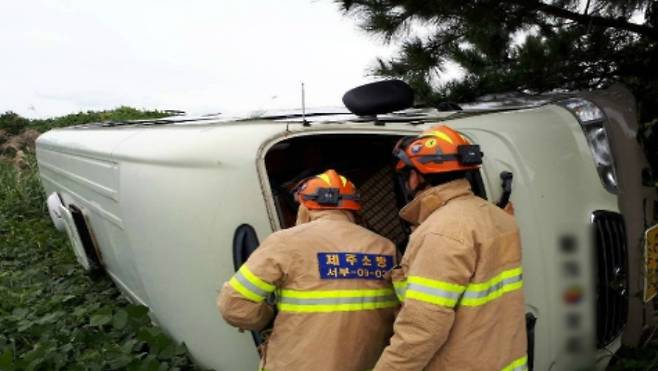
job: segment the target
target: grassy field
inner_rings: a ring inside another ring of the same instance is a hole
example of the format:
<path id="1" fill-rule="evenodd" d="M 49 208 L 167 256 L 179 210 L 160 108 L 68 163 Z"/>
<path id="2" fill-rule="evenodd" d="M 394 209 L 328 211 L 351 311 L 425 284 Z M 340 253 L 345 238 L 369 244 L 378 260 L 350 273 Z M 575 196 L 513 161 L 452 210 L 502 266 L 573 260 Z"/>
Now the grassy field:
<path id="1" fill-rule="evenodd" d="M 183 345 L 176 344 L 159 329 L 151 324 L 147 308 L 130 304 L 121 298 L 113 283 L 105 276 L 92 279 L 84 273 L 75 260 L 64 235 L 53 228 L 44 208 L 44 197 L 37 175 L 34 157 L 30 156 L 26 168 L 19 170 L 8 164 L 0 164 L 0 299 L 0 370 L 56 370 L 60 369 L 101 370 L 162 370 L 194 368 Z"/>
<path id="2" fill-rule="evenodd" d="M 129 304 L 121 295 L 107 276 L 92 278 L 85 274 L 74 258 L 65 235 L 54 229 L 47 214 L 43 192 L 38 177 L 32 146 L 28 143 L 22 148 L 23 160 L 19 163 L 11 161 L 15 151 L 0 157 L 0 370 L 184 370 L 197 369 L 190 359 L 184 345 L 176 343 L 151 323 L 146 307 Z M 150 115 L 139 111 L 123 108 L 115 111 L 70 115 L 64 120 L 39 120 L 36 130 L 41 131 L 50 127 L 95 120 L 101 117 L 109 119 L 128 119 L 131 113 L 138 118 Z M 3 130 L 17 134 L 26 129 L 35 129 L 29 122 L 19 122 L 18 127 L 10 127 L 5 119 Z M 6 135 L 3 142 L 12 141 Z"/>
<path id="3" fill-rule="evenodd" d="M 130 304 L 123 299 L 111 281 L 105 275 L 94 279 L 85 274 L 75 260 L 64 234 L 54 229 L 45 209 L 44 195 L 39 182 L 33 151 L 29 144 L 19 150 L 24 152 L 23 161 L 18 165 L 0 151 L 0 371 L 13 370 L 183 370 L 196 369 L 189 357 L 185 346 L 174 342 L 150 321 L 147 308 Z M 658 370 L 658 341 L 654 340 L 642 349 L 622 349 L 614 358 L 610 370 Z M 65 121 L 41 120 L 35 128 L 39 131 L 67 124 L 98 120 L 99 113 L 68 115 Z M 11 115 L 4 128 L 19 133 L 34 126 Z M 160 113 L 145 114 L 139 110 L 137 115 L 130 109 L 122 108 L 119 114 L 122 119 L 128 119 L 132 113 L 139 118 Z M 115 119 L 112 110 L 99 115 L 108 120 Z M 3 126 L 0 114 L 0 131 Z"/>

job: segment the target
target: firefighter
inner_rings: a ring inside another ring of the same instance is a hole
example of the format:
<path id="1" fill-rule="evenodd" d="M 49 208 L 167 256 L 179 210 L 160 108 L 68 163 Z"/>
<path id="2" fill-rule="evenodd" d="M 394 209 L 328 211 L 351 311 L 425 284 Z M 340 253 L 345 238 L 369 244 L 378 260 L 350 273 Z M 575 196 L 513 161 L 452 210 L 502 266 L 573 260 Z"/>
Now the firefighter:
<path id="1" fill-rule="evenodd" d="M 440 124 L 417 137 L 401 139 L 396 146 L 393 154 L 399 159 L 397 170 L 404 180 L 404 186 L 413 198 L 400 212 L 400 216 L 412 226 L 413 232 L 399 266 L 394 267 L 390 275 L 402 305 L 394 325 L 394 334 L 374 370 L 527 370 L 525 318 L 519 233 L 513 216 L 472 193 L 467 173 L 478 171 L 482 160 L 479 146 L 470 144 L 467 139 L 451 128 Z"/>
<path id="2" fill-rule="evenodd" d="M 393 313 L 399 306 L 393 287 L 385 277 L 397 262 L 394 244 L 385 238 L 355 224 L 355 214 L 361 207 L 354 184 L 332 169 L 301 182 L 294 192 L 299 203 L 297 226 L 273 233 L 261 244 L 232 278 L 223 287 L 218 298 L 219 311 L 228 323 L 241 329 L 259 331 L 273 319 L 273 309 L 268 303 L 273 295 L 278 310 L 269 339 L 261 352 L 261 368 L 270 371 L 310 370 L 319 371 L 349 370 L 362 371 L 373 367 L 392 334 Z"/>

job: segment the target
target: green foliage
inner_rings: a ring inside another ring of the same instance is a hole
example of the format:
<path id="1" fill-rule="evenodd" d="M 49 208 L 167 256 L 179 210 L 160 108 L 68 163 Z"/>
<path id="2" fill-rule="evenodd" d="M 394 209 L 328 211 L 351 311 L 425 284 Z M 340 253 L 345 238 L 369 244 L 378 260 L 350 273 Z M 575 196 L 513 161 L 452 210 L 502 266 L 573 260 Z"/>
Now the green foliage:
<path id="1" fill-rule="evenodd" d="M 55 118 L 43 119 L 35 119 L 29 120 L 18 115 L 12 112 L 6 112 L 0 115 L 0 128 L 5 130 L 12 134 L 16 134 L 25 129 L 31 128 L 43 132 L 52 128 L 64 127 L 83 124 L 93 122 L 134 120 L 160 118 L 170 115 L 161 111 L 144 111 L 129 107 L 123 106 L 112 110 L 80 112 Z"/>
<path id="2" fill-rule="evenodd" d="M 0 162 L 0 226 L 11 222 L 44 217 L 45 213 L 45 202 L 43 192 L 38 177 L 36 160 L 34 156 L 30 156 L 27 162 L 25 171 L 16 171 L 7 164 Z M 3 235 L 3 229 L 0 229 L 0 239 Z M 0 244 L 0 248 L 4 245 Z"/>
<path id="3" fill-rule="evenodd" d="M 656 179 L 658 174 L 658 135 L 653 122 L 658 119 L 658 17 L 658 2 L 650 0 L 485 0 L 473 1 L 451 0 L 432 1 L 420 0 L 336 0 L 345 11 L 358 19 L 362 28 L 389 41 L 395 39 L 401 42 L 399 53 L 388 60 L 380 60 L 373 73 L 380 76 L 402 78 L 413 86 L 420 104 L 435 105 L 442 101 L 466 102 L 487 94 L 520 91 L 533 94 L 562 89 L 579 90 L 605 87 L 618 80 L 628 86 L 636 96 L 643 130 L 640 140 L 644 145 Z M 456 62 L 466 74 L 461 79 L 440 84 L 437 78 L 444 73 L 447 62 Z"/>
<path id="4" fill-rule="evenodd" d="M 10 134 L 14 135 L 20 132 L 29 125 L 29 120 L 26 119 L 13 112 L 10 111 L 0 114 L 0 130 L 3 130 Z"/>
<path id="5" fill-rule="evenodd" d="M 0 161 L 0 371 L 27 370 L 155 370 L 197 369 L 189 357 L 185 346 L 175 342 L 151 323 L 146 307 L 130 304 L 121 295 L 107 276 L 90 278 L 76 262 L 65 235 L 53 229 L 45 208 L 44 194 L 39 182 L 35 156 L 28 152 L 24 167 L 20 170 L 8 163 Z M 120 120 L 163 116 L 157 112 L 144 112 L 124 107 L 113 111 L 80 113 L 56 119 L 27 121 L 10 112 L 0 116 L 1 127 L 11 133 L 19 133 L 23 128 L 36 126 L 40 130 L 101 120 Z"/>
<path id="6" fill-rule="evenodd" d="M 658 64 L 658 3 L 650 0 L 621 1 L 617 0 L 550 0 L 472 1 L 450 0 L 435 1 L 413 0 L 338 0 L 344 10 L 356 16 L 365 30 L 389 40 L 397 37 L 402 42 L 398 55 L 388 60 L 381 60 L 374 72 L 381 76 L 403 78 L 411 83 L 426 103 L 433 104 L 440 100 L 466 101 L 487 94 L 512 91 L 543 92 L 555 89 L 583 89 L 599 87 L 619 80 L 627 84 L 645 102 L 655 102 L 658 97 L 658 73 L 654 67 Z M 448 61 L 456 62 L 465 70 L 466 76 L 459 81 L 437 87 L 436 80 Z M 658 112 L 654 103 L 643 107 L 643 119 L 658 117 Z M 638 24 L 627 20 L 635 16 L 645 17 Z M 420 38 L 414 31 L 420 31 L 427 36 Z M 519 35 L 530 35 L 524 39 Z"/>
<path id="7" fill-rule="evenodd" d="M 618 352 L 614 356 L 607 370 L 610 371 L 623 371 L 646 370 L 654 370 L 658 369 L 658 352 L 655 351 L 658 349 L 658 339 L 654 336 L 649 343 L 642 348 L 633 349 L 624 347 Z"/>
<path id="8" fill-rule="evenodd" d="M 35 158 L 30 156 L 29 167 L 20 171 L 6 164 L 0 164 L 0 299 L 0 370 L 47 370 L 68 369 L 91 370 L 115 370 L 119 369 L 142 370 L 194 369 L 183 345 L 176 344 L 158 328 L 151 324 L 147 308 L 126 303 L 107 276 L 93 280 L 81 270 L 72 254 L 65 236 L 53 229 L 44 209 L 44 199 L 36 173 Z"/>

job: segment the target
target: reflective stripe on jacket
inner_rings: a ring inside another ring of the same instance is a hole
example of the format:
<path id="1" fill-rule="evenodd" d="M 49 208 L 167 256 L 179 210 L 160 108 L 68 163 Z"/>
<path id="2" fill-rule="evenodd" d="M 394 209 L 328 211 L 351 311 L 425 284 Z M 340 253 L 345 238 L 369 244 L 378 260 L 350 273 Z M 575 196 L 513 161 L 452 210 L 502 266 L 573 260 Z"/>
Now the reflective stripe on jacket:
<path id="1" fill-rule="evenodd" d="M 520 241 L 514 217 L 499 208 L 472 194 L 467 180 L 457 180 L 422 192 L 400 212 L 401 217 L 416 226 L 400 264 L 391 273 L 396 295 L 403 304 L 394 325 L 394 335 L 374 370 L 494 370 L 517 371 L 527 369 L 525 321 Z"/>
<path id="2" fill-rule="evenodd" d="M 523 287 L 522 272 L 522 268 L 518 267 L 504 271 L 487 281 L 478 283 L 470 283 L 466 286 L 457 285 L 452 283 L 415 276 L 411 276 L 406 279 L 401 280 L 394 283 L 397 296 L 400 301 L 404 301 L 406 297 L 450 308 L 454 308 L 458 304 L 461 306 L 469 306 L 473 307 L 483 305 L 502 296 L 503 294 L 517 290 Z"/>
<path id="3" fill-rule="evenodd" d="M 393 289 L 389 288 L 383 289 L 339 290 L 305 291 L 285 290 L 281 290 L 277 303 L 278 309 L 283 312 L 332 312 L 355 311 L 397 307 L 399 304 Z"/>
<path id="4" fill-rule="evenodd" d="M 272 309 L 266 299 L 271 295 L 276 296 L 276 305 L 279 312 L 269 339 L 261 366 L 269 371 L 288 370 L 347 370 L 362 371 L 373 367 L 391 336 L 394 312 L 399 306 L 393 287 L 385 278 L 386 274 L 396 263 L 395 248 L 391 242 L 355 224 L 351 213 L 343 211 L 309 211 L 300 207 L 298 226 L 274 233 L 265 240 L 248 260 L 224 286 L 218 299 L 218 305 L 221 313 L 227 322 L 242 329 L 260 330 L 272 319 Z"/>

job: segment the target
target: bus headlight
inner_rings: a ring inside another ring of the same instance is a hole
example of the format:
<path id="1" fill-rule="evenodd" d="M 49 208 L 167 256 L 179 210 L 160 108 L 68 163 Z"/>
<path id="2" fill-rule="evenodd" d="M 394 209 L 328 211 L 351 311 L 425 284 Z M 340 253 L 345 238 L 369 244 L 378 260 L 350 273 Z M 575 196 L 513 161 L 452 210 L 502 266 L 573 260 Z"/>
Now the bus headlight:
<path id="1" fill-rule="evenodd" d="M 610 148 L 608 136 L 604 124 L 607 119 L 603 111 L 592 102 L 581 98 L 572 98 L 558 103 L 568 110 L 577 118 L 586 137 L 590 149 L 599 175 L 606 190 L 617 195 L 618 191 L 617 179 L 614 165 L 614 160 Z"/>

